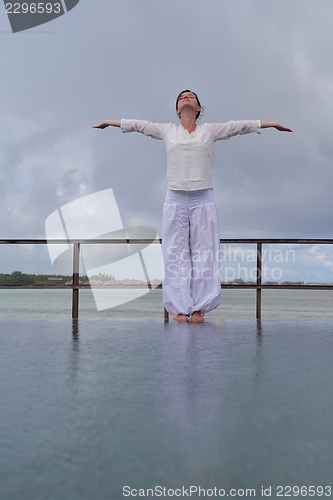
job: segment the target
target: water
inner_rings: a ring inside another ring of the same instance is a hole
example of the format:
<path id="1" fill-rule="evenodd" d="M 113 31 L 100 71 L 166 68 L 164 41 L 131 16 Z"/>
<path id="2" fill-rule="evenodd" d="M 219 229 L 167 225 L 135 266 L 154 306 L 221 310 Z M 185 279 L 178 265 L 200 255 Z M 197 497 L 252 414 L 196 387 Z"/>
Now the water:
<path id="1" fill-rule="evenodd" d="M 123 498 L 123 487 L 150 489 L 160 486 L 170 489 L 196 487 L 224 489 L 228 496 L 232 488 L 240 491 L 234 498 L 242 498 L 242 491 L 251 487 L 261 499 L 261 487 L 272 488 L 271 498 L 277 498 L 278 486 L 332 486 L 333 450 L 332 416 L 333 349 L 332 342 L 333 320 L 282 320 L 224 319 L 216 317 L 200 325 L 170 321 L 167 325 L 160 319 L 81 319 L 74 325 L 70 319 L 0 319 L 1 454 L 0 499 L 7 500 L 117 500 Z"/>
<path id="2" fill-rule="evenodd" d="M 0 318 L 71 318 L 72 291 L 64 289 L 54 290 L 47 289 L 43 290 L 1 289 L 0 294 Z M 297 318 L 301 319 L 312 318 L 333 318 L 333 291 L 314 290 L 262 290 L 262 317 L 267 319 L 280 318 Z M 80 290 L 79 313 L 79 318 L 158 318 L 163 317 L 162 290 L 153 290 L 140 298 L 117 307 L 98 312 L 96 308 L 91 290 Z M 221 305 L 215 310 L 208 314 L 206 318 L 255 318 L 256 290 L 230 290 L 222 289 L 222 298 Z M 110 293 L 126 295 L 127 291 L 123 290 L 110 290 Z"/>

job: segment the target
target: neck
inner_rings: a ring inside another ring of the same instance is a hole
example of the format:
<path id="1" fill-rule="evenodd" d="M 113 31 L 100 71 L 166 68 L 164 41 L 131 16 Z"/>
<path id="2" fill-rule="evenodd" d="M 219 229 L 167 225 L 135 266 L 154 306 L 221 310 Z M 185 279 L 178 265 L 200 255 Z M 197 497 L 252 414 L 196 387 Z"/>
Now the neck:
<path id="1" fill-rule="evenodd" d="M 195 121 L 196 113 L 190 112 L 192 110 L 188 110 L 188 112 L 185 108 L 181 114 L 181 125 L 190 133 L 194 132 L 195 128 L 196 130 L 196 125 Z"/>

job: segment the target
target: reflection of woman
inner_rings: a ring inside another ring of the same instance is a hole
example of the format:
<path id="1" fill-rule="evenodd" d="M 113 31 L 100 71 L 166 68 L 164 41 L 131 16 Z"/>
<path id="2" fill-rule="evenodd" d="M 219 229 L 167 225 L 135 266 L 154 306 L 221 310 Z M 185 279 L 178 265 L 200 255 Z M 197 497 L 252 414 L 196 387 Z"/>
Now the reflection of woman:
<path id="1" fill-rule="evenodd" d="M 169 123 L 159 124 L 138 120 L 107 120 L 93 127 L 103 129 L 109 126 L 121 127 L 123 132 L 137 131 L 154 138 L 164 140 L 167 152 L 167 172 L 168 188 L 164 205 L 163 220 L 162 248 L 165 270 L 165 277 L 163 283 L 163 302 L 167 311 L 176 315 L 175 320 L 186 321 L 189 315 L 195 323 L 204 321 L 202 314 L 215 308 L 220 304 L 221 292 L 218 257 L 220 247 L 217 211 L 214 199 L 212 181 L 212 166 L 213 144 L 216 140 L 227 139 L 233 136 L 255 132 L 260 133 L 260 129 L 273 127 L 280 131 L 292 131 L 276 122 L 244 121 L 232 121 L 225 123 L 196 125 L 196 121 L 201 111 L 200 101 L 194 92 L 186 90 L 179 94 L 176 103 L 176 110 L 181 122 L 180 126 Z"/>

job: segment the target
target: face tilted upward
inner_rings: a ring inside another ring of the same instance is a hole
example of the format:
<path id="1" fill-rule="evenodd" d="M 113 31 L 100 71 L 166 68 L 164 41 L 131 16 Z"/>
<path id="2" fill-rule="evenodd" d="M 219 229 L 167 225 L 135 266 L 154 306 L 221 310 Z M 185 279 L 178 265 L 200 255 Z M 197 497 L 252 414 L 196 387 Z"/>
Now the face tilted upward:
<path id="1" fill-rule="evenodd" d="M 200 114 L 201 106 L 195 93 L 194 93 L 190 91 L 184 91 L 177 97 L 176 110 L 179 117 L 182 111 L 185 107 L 189 107 L 193 109 L 196 113 L 196 118 L 198 118 Z"/>

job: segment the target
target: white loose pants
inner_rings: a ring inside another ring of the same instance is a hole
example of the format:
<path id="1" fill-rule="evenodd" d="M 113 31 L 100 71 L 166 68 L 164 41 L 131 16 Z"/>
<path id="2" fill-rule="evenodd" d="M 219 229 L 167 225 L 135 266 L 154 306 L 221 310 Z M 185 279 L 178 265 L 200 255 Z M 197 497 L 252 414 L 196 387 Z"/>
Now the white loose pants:
<path id="1" fill-rule="evenodd" d="M 170 313 L 190 315 L 195 311 L 208 312 L 214 309 L 220 304 L 221 298 L 220 261 L 220 242 L 217 210 L 212 189 L 188 191 L 167 190 L 163 213 L 163 223 L 162 248 L 165 272 L 163 283 L 163 301 L 165 309 Z"/>

